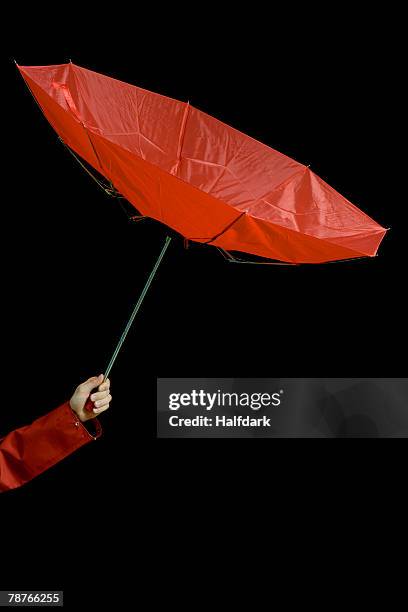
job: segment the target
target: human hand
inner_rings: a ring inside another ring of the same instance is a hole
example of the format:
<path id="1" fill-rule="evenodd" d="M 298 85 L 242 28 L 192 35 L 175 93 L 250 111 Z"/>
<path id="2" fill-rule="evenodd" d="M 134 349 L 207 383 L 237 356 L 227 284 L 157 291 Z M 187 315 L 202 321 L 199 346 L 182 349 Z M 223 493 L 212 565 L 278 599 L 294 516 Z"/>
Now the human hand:
<path id="1" fill-rule="evenodd" d="M 112 398 L 110 394 L 110 383 L 109 379 L 103 382 L 103 374 L 99 375 L 99 376 L 90 378 L 78 386 L 75 391 L 69 402 L 72 410 L 77 414 L 81 422 L 94 418 L 109 408 L 109 405 Z M 95 406 L 92 411 L 85 410 L 85 405 L 88 399 L 89 398 L 93 401 Z"/>

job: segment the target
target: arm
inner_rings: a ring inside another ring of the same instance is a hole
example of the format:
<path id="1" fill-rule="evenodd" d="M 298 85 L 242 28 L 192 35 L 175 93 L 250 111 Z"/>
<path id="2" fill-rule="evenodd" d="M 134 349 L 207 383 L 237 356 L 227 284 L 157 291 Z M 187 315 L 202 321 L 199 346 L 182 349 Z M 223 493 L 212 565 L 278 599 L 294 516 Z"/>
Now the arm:
<path id="1" fill-rule="evenodd" d="M 91 394 L 92 390 L 102 381 L 102 376 L 92 378 L 78 386 L 70 401 L 63 404 L 46 415 L 39 418 L 30 425 L 17 429 L 0 440 L 0 492 L 15 488 L 22 485 L 58 462 L 85 444 L 98 438 L 101 433 L 101 426 L 95 417 L 108 408 L 111 397 L 109 391 L 109 380 L 100 385 L 97 392 Z M 92 413 L 85 412 L 84 407 L 89 395 L 96 405 Z M 91 433 L 83 423 L 94 418 L 95 430 Z"/>

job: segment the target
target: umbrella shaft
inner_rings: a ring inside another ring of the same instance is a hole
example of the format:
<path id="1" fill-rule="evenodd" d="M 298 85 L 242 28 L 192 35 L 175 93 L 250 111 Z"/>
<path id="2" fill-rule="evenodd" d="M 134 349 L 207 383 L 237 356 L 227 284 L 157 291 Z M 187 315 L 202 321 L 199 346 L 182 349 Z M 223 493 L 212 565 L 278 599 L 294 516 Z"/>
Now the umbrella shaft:
<path id="1" fill-rule="evenodd" d="M 147 292 L 159 266 L 170 243 L 171 239 L 170 237 L 166 237 L 165 243 L 159 256 L 150 274 L 130 317 L 114 351 L 104 374 L 104 379 L 108 378 L 110 372 L 113 366 L 117 356 L 121 348 L 133 322 L 139 310 L 145 296 Z"/>

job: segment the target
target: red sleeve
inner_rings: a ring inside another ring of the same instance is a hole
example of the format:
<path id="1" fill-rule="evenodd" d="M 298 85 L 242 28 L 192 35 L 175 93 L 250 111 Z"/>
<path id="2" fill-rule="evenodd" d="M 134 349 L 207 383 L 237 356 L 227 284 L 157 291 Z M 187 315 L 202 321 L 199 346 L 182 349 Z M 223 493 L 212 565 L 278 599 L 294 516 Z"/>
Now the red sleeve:
<path id="1" fill-rule="evenodd" d="M 101 430 L 99 423 L 94 423 L 96 431 L 95 436 L 91 435 L 72 410 L 67 402 L 46 415 L 39 418 L 30 425 L 23 427 L 12 432 L 0 440 L 0 492 L 19 487 L 58 462 L 86 443 L 99 437 Z"/>

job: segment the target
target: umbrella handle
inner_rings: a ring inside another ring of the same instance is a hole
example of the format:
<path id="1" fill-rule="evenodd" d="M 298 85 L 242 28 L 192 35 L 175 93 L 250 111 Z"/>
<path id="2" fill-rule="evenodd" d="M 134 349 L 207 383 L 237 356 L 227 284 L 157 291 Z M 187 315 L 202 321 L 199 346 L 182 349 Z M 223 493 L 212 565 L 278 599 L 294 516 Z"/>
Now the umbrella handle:
<path id="1" fill-rule="evenodd" d="M 85 404 L 84 409 L 87 412 L 93 412 L 94 404 L 90 399 L 89 397 Z M 94 391 L 93 389 L 92 394 Z"/>
<path id="2" fill-rule="evenodd" d="M 105 371 L 103 380 L 106 380 L 109 374 L 123 343 L 146 294 L 154 277 L 166 251 L 171 241 L 171 237 L 166 237 L 164 245 L 148 278 L 130 317 L 120 338 Z M 84 407 L 87 412 L 92 412 L 95 404 L 88 398 Z M 91 393 L 91 394 L 97 390 L 95 388 Z"/>

